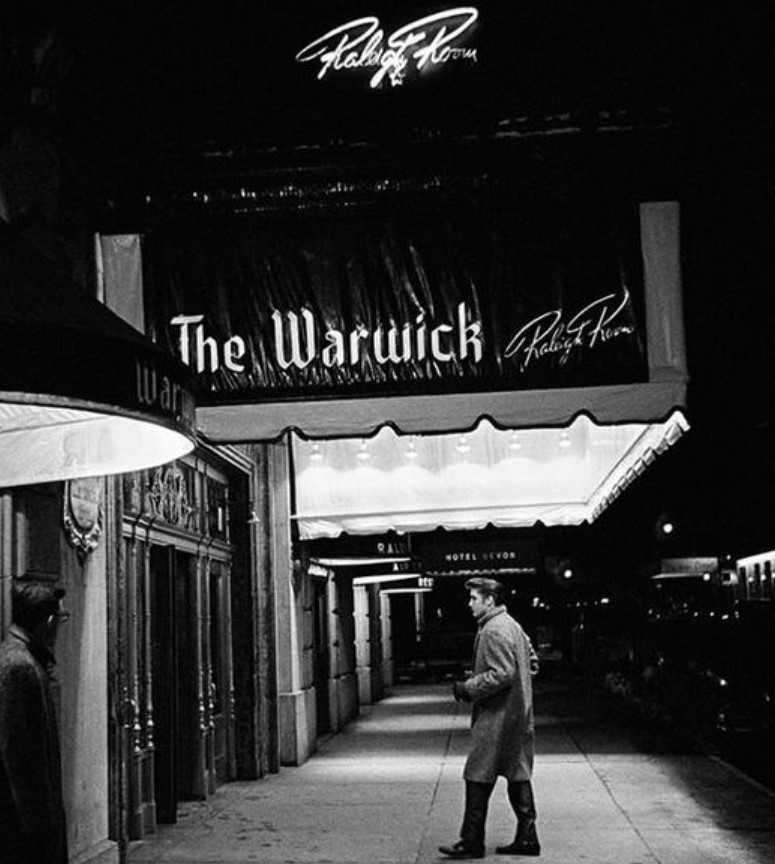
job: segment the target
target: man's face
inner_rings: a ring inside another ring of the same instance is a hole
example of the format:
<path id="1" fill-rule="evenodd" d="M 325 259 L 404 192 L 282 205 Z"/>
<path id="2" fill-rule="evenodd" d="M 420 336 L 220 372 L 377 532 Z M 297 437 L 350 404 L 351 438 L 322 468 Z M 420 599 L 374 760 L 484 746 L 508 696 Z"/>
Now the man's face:
<path id="1" fill-rule="evenodd" d="M 493 598 L 489 595 L 484 595 L 474 588 L 469 591 L 469 598 L 468 605 L 474 618 L 478 620 L 492 608 L 493 604 Z"/>
<path id="2" fill-rule="evenodd" d="M 54 648 L 59 629 L 60 624 L 69 619 L 70 615 L 64 610 L 60 601 L 56 612 L 49 616 L 44 622 L 42 626 L 42 636 L 45 643 L 50 649 Z"/>

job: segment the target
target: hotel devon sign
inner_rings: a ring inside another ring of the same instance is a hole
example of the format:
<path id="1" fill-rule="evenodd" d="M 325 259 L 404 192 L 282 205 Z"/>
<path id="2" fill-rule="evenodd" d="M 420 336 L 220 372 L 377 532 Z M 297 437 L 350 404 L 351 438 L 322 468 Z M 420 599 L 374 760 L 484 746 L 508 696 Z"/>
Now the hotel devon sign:
<path id="1" fill-rule="evenodd" d="M 369 88 L 377 88 L 388 82 L 393 88 L 402 85 L 406 80 L 423 72 L 455 63 L 477 63 L 477 48 L 470 45 L 471 34 L 479 15 L 477 9 L 472 7 L 456 7 L 432 14 L 411 21 L 388 32 L 376 16 L 366 16 L 342 23 L 315 39 L 298 52 L 295 59 L 298 63 L 309 64 L 315 69 L 318 80 L 350 72 L 362 72 L 367 78 Z"/>
<path id="2" fill-rule="evenodd" d="M 156 230 L 146 235 L 144 251 L 149 297 L 166 347 L 193 371 L 198 405 L 313 398 L 561 388 L 626 383 L 648 380 L 638 221 L 630 211 L 618 213 L 613 225 L 610 213 L 589 211 L 562 215 L 556 206 L 517 224 L 494 209 L 486 219 L 475 209 L 438 207 L 430 200 L 401 213 L 347 212 L 326 216 L 305 212 L 281 221 L 211 223 Z"/>

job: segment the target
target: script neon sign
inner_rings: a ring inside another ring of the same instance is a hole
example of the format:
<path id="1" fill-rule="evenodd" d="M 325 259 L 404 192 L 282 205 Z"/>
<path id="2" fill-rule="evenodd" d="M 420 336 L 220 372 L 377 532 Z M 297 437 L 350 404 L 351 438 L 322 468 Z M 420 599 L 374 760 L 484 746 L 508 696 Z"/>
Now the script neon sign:
<path id="1" fill-rule="evenodd" d="M 405 25 L 386 35 L 377 17 L 369 16 L 353 20 L 334 28 L 299 51 L 295 59 L 301 63 L 317 61 L 321 64 L 316 78 L 322 79 L 330 72 L 367 69 L 375 70 L 368 84 L 375 89 L 387 78 L 392 86 L 402 85 L 407 73 L 456 61 L 477 62 L 477 49 L 460 45 L 461 40 L 478 18 L 478 9 L 471 7 L 458 7 L 424 17 Z"/>

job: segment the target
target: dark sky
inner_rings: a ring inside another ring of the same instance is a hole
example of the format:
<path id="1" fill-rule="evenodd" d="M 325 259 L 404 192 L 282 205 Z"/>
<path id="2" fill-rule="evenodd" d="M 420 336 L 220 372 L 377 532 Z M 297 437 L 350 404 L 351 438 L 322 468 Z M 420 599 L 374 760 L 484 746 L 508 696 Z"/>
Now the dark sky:
<path id="1" fill-rule="evenodd" d="M 654 0 L 587 2 L 583 0 L 480 0 L 479 19 L 469 41 L 477 47 L 477 60 L 398 88 L 383 86 L 378 93 L 365 91 L 358 76 L 329 75 L 324 82 L 314 79 L 314 64 L 297 64 L 294 55 L 314 38 L 356 16 L 377 15 L 386 32 L 450 4 L 413 0 L 376 0 L 372 3 L 336 0 L 324 4 L 251 2 L 181 2 L 127 4 L 89 0 L 10 0 L 10 10 L 18 7 L 16 29 L 40 30 L 47 17 L 54 21 L 72 56 L 66 89 L 68 110 L 93 124 L 107 144 L 132 141 L 138 147 L 169 144 L 196 146 L 197 142 L 246 140 L 273 144 L 300 143 L 339 137 L 354 140 L 383 139 L 438 129 L 492 130 L 504 118 L 623 109 L 645 113 L 667 106 L 675 117 L 700 122 L 750 121 L 769 110 L 772 4 Z"/>

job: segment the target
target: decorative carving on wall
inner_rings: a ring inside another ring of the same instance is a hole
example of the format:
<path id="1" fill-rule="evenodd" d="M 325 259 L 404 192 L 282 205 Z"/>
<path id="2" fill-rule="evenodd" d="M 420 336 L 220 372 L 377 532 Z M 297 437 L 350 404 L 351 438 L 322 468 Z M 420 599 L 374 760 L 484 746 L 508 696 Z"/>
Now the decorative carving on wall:
<path id="1" fill-rule="evenodd" d="M 66 482 L 63 500 L 63 523 L 68 541 L 75 548 L 79 558 L 82 562 L 98 545 L 103 525 L 103 479 L 98 477 L 71 480 Z"/>
<path id="2" fill-rule="evenodd" d="M 159 467 L 149 473 L 148 484 L 145 494 L 144 510 L 154 519 L 160 520 L 176 527 L 187 529 L 192 527 L 193 518 L 196 508 L 189 499 L 189 490 L 185 475 L 179 466 L 174 464 Z"/>

